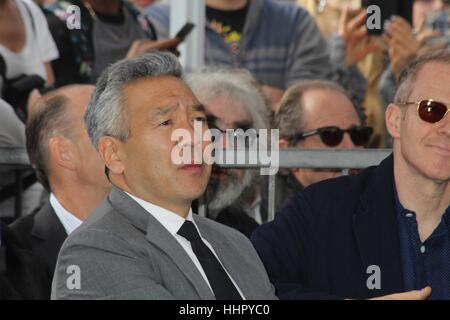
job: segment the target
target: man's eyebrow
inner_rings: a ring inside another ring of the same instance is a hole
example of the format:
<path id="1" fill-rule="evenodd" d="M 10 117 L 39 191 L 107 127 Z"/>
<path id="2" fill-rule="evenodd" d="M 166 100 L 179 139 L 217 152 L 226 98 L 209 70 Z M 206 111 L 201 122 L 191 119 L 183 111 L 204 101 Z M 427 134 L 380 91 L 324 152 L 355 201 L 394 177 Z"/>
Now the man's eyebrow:
<path id="1" fill-rule="evenodd" d="M 168 114 L 169 114 L 175 110 L 178 106 L 167 106 L 165 107 L 161 107 L 157 108 L 151 112 L 151 116 L 154 117 L 164 116 Z"/>
<path id="2" fill-rule="evenodd" d="M 202 112 L 206 113 L 205 108 L 206 107 L 202 104 L 195 104 L 193 107 L 194 111 L 198 112 Z"/>
<path id="3" fill-rule="evenodd" d="M 251 121 L 247 121 L 245 120 L 243 121 L 239 121 L 235 123 L 236 128 L 248 129 L 253 127 L 253 125 Z"/>

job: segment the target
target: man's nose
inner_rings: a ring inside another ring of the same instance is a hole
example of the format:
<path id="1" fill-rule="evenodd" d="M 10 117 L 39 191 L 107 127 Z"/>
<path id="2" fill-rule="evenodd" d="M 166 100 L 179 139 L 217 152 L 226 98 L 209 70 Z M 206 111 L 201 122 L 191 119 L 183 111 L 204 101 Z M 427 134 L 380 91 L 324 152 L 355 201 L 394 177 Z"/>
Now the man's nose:
<path id="1" fill-rule="evenodd" d="M 200 144 L 202 140 L 204 127 L 202 122 L 200 121 L 195 120 L 193 121 L 187 117 L 182 119 L 181 119 L 177 128 L 178 129 L 184 130 L 189 137 L 190 137 L 189 141 L 191 145 L 192 146 L 196 144 Z"/>
<path id="2" fill-rule="evenodd" d="M 345 133 L 344 134 L 343 139 L 341 143 L 338 147 L 339 148 L 346 149 L 350 149 L 355 148 L 355 146 L 353 142 L 349 133 L 347 132 Z"/>
<path id="3" fill-rule="evenodd" d="M 450 112 L 448 109 L 447 112 L 444 116 L 444 117 L 441 121 L 439 128 L 439 132 L 447 136 L 448 137 L 450 137 Z"/>

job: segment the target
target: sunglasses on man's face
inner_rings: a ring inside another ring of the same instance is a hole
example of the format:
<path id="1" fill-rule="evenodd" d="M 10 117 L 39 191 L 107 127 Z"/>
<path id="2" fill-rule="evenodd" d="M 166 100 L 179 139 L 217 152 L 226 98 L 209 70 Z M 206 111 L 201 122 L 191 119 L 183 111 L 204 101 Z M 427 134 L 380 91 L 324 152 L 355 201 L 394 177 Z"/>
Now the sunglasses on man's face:
<path id="1" fill-rule="evenodd" d="M 446 104 L 436 101 L 435 102 L 433 99 L 423 100 L 416 102 L 401 102 L 396 104 L 401 105 L 406 105 L 417 104 L 417 111 L 420 118 L 424 121 L 432 124 L 437 123 L 442 120 L 447 113 L 449 109 Z"/>
<path id="2" fill-rule="evenodd" d="M 316 135 L 320 136 L 322 142 L 326 145 L 330 147 L 335 147 L 339 145 L 342 141 L 345 133 L 348 132 L 354 145 L 357 146 L 362 146 L 367 145 L 373 132 L 372 128 L 365 126 L 353 126 L 348 129 L 344 130 L 334 126 L 327 126 L 329 127 L 324 127 L 305 132 L 301 132 L 294 134 L 291 138 L 291 140 L 296 141 L 302 140 L 310 136 Z"/>

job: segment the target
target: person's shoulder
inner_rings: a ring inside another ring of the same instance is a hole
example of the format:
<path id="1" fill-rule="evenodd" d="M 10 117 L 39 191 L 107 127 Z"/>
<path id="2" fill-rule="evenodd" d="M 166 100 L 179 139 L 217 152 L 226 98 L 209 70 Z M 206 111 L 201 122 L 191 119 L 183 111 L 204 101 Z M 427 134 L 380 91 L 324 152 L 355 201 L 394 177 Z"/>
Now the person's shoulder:
<path id="1" fill-rule="evenodd" d="M 20 0 L 26 7 L 32 15 L 32 18 L 39 21 L 45 21 L 45 17 L 44 13 L 40 7 L 32 0 Z"/>
<path id="2" fill-rule="evenodd" d="M 119 251 L 125 248 L 135 248 L 137 243 L 136 239 L 141 235 L 128 219 L 127 219 L 114 208 L 106 198 L 81 225 L 68 236 L 63 245 L 61 251 L 68 252 L 73 247 L 88 247 L 103 250 Z"/>
<path id="3" fill-rule="evenodd" d="M 18 234 L 24 235 L 28 235 L 30 234 L 35 222 L 35 217 L 39 211 L 40 210 L 35 210 L 35 211 L 31 213 L 16 220 L 8 226 L 12 229 L 12 230 Z"/>
<path id="4" fill-rule="evenodd" d="M 13 108 L 9 103 L 4 100 L 0 98 L 0 119 L 7 117 L 15 116 L 15 113 Z"/>
<path id="5" fill-rule="evenodd" d="M 170 5 L 166 3 L 159 3 L 152 5 L 143 10 L 143 13 L 146 15 L 161 15 L 168 16 L 170 12 Z"/>
<path id="6" fill-rule="evenodd" d="M 32 0 L 19 0 L 19 2 L 21 2 L 25 4 L 33 13 L 36 12 L 42 12 L 39 6 Z"/>
<path id="7" fill-rule="evenodd" d="M 54 226 L 55 222 L 60 224 L 59 220 L 52 208 L 49 201 L 48 201 L 37 208 L 29 214 L 25 216 L 21 217 L 10 224 L 10 228 L 22 239 L 30 239 L 32 236 L 33 227 L 37 226 L 47 228 L 50 230 L 54 230 Z"/>
<path id="8" fill-rule="evenodd" d="M 202 228 L 207 228 L 214 233 L 225 238 L 230 241 L 237 242 L 249 242 L 248 238 L 244 234 L 237 230 L 208 218 L 196 215 L 194 219 L 196 223 L 202 231 Z"/>

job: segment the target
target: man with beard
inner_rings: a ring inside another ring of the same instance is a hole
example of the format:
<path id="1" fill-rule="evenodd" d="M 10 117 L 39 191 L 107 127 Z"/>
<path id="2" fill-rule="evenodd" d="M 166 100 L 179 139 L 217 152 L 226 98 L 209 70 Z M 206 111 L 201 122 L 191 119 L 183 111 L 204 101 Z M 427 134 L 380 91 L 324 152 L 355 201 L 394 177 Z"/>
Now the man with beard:
<path id="1" fill-rule="evenodd" d="M 190 74 L 187 78 L 188 83 L 199 100 L 205 107 L 209 128 L 217 129 L 224 133 L 228 129 L 240 129 L 244 132 L 249 129 L 268 129 L 268 110 L 264 99 L 255 84 L 255 80 L 245 70 L 219 70 L 215 71 L 207 70 L 202 72 Z M 207 201 L 208 217 L 238 230 L 249 237 L 258 224 L 264 221 L 261 210 L 261 198 L 259 189 L 258 174 L 256 170 L 234 169 L 223 169 L 213 165 L 212 173 L 206 193 Z M 225 134 L 222 134 L 224 148 L 234 147 Z M 238 131 L 233 138 L 238 139 Z"/>

